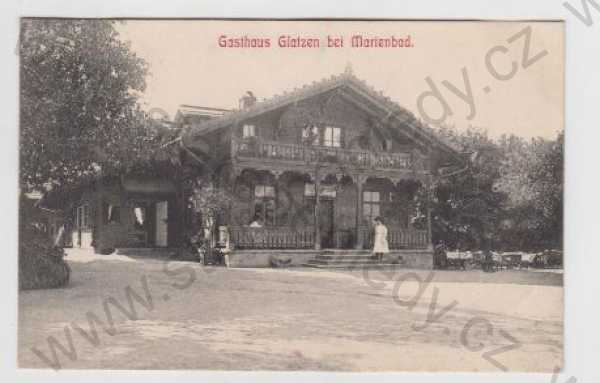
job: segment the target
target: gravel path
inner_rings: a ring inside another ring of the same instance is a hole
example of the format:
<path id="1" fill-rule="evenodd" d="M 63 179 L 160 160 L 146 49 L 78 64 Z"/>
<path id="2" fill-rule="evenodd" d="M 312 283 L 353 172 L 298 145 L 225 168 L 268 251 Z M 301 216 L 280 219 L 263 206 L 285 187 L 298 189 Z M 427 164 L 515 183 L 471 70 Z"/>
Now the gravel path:
<path id="1" fill-rule="evenodd" d="M 39 368 L 182 369 L 398 371 L 551 371 L 562 364 L 563 333 L 562 274 L 524 271 L 504 271 L 488 275 L 479 271 L 454 271 L 434 272 L 405 270 L 392 272 L 335 272 L 306 269 L 231 269 L 202 267 L 198 264 L 116 256 L 98 256 L 72 251 L 67 258 L 73 270 L 71 286 L 62 289 L 21 292 L 19 310 L 19 367 Z M 55 343 L 56 361 L 48 345 Z M 127 298 L 127 291 L 132 298 L 133 312 Z"/>

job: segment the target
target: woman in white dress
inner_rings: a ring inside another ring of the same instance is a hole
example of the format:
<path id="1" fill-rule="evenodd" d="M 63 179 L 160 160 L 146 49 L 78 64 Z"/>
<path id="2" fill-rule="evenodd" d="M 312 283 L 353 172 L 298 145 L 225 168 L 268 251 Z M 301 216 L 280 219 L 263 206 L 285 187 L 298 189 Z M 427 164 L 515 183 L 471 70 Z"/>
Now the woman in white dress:
<path id="1" fill-rule="evenodd" d="M 374 241 L 373 254 L 379 261 L 383 261 L 383 255 L 389 253 L 389 247 L 387 237 L 388 231 L 386 226 L 385 226 L 381 217 L 376 217 L 374 220 L 375 224 L 374 229 Z"/>

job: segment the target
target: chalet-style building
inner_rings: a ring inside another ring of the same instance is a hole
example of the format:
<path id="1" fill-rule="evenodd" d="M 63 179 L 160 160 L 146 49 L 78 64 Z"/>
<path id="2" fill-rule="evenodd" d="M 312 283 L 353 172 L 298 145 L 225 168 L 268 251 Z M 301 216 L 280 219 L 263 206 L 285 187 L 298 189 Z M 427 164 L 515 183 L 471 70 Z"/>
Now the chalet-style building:
<path id="1" fill-rule="evenodd" d="M 360 255 L 372 247 L 373 217 L 382 216 L 388 229 L 392 260 L 400 261 L 409 267 L 433 267 L 430 214 L 421 215 L 421 227 L 412 224 L 417 213 L 413 202 L 415 194 L 428 188 L 439 168 L 460 163 L 459 153 L 437 137 L 408 111 L 372 89 L 347 69 L 344 73 L 261 102 L 250 92 L 240 100 L 240 108 L 236 110 L 182 106 L 174 121 L 180 135 L 176 142 L 192 164 L 191 177 L 213 177 L 215 186 L 227 190 L 233 198 L 228 211 L 218 217 L 219 241 L 230 249 L 229 266 L 268 266 L 276 260 L 286 264 L 297 265 L 313 262 L 315 257 L 324 252 Z M 178 183 L 166 178 L 144 179 L 123 177 L 115 182 L 100 182 L 84 193 L 80 203 L 73 211 L 72 241 L 74 246 L 94 246 L 97 252 L 108 252 L 116 248 L 167 248 L 177 246 L 178 235 L 184 228 L 188 197 L 178 192 Z"/>
<path id="2" fill-rule="evenodd" d="M 416 228 L 412 223 L 415 212 L 411 202 L 419 188 L 427 188 L 438 168 L 460 162 L 459 153 L 434 135 L 430 129 L 416 120 L 412 114 L 368 86 L 347 69 L 345 73 L 257 103 L 252 94 L 243 98 L 239 110 L 185 126 L 182 135 L 183 145 L 201 158 L 216 158 L 219 186 L 229 189 L 233 197 L 231 208 L 218 224 L 227 228 L 232 251 L 229 258 L 231 265 L 268 265 L 273 256 L 287 257 L 286 261 L 292 264 L 305 262 L 323 249 L 362 250 L 371 248 L 373 217 L 384 217 L 389 233 L 388 239 L 391 249 L 409 266 L 432 267 L 431 225 L 428 213 L 424 227 Z M 262 227 L 250 227 L 255 218 Z"/>

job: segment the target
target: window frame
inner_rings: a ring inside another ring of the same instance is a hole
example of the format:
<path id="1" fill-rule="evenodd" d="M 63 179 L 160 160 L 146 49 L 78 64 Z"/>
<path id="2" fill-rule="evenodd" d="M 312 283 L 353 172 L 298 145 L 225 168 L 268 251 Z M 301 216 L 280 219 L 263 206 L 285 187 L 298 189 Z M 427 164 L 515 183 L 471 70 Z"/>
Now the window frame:
<path id="1" fill-rule="evenodd" d="M 374 218 L 381 215 L 382 197 L 381 191 L 367 190 L 363 192 L 362 201 L 363 215 L 363 219 L 367 220 L 368 222 L 372 222 Z M 377 196 L 376 200 L 373 196 Z M 376 213 L 373 212 L 376 210 Z"/>
<path id="2" fill-rule="evenodd" d="M 253 207 L 253 216 L 259 215 L 261 217 L 264 226 L 275 226 L 276 222 L 277 204 L 277 190 L 275 186 L 266 184 L 257 184 L 254 186 Z M 269 218 L 267 212 L 269 208 L 271 204 L 272 210 Z M 258 192 L 262 187 L 262 192 L 258 194 Z M 258 205 L 260 208 L 256 209 Z"/>
<path id="3" fill-rule="evenodd" d="M 242 127 L 242 138 L 245 139 L 249 139 L 257 137 L 257 133 L 256 125 L 252 124 L 244 124 Z"/>
<path id="4" fill-rule="evenodd" d="M 91 227 L 90 223 L 91 219 L 90 214 L 90 208 L 89 204 L 85 203 L 76 207 L 75 212 L 75 216 L 76 226 L 78 230 L 89 230 Z"/>
<path id="5" fill-rule="evenodd" d="M 102 212 L 103 220 L 103 224 L 120 223 L 121 221 L 121 212 L 120 205 L 116 205 L 109 202 L 104 202 Z"/>
<path id="6" fill-rule="evenodd" d="M 327 125 L 323 129 L 323 142 L 322 146 L 334 148 L 342 148 L 342 130 L 339 126 Z M 337 141 L 336 138 L 336 131 L 337 133 Z M 327 133 L 330 132 L 330 134 Z"/>

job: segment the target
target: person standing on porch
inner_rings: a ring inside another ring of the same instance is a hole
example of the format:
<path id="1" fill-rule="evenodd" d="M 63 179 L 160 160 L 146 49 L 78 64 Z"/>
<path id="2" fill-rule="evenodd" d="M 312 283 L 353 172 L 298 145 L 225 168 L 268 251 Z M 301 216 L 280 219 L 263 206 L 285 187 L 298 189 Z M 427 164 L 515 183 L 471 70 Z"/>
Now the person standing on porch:
<path id="1" fill-rule="evenodd" d="M 256 228 L 260 228 L 264 225 L 262 225 L 262 221 L 260 217 L 261 216 L 255 215 L 254 219 L 253 220 L 249 225 L 249 227 Z"/>
<path id="2" fill-rule="evenodd" d="M 375 224 L 374 229 L 374 240 L 373 255 L 381 262 L 383 259 L 384 254 L 389 253 L 389 247 L 387 237 L 388 231 L 386 226 L 385 226 L 381 217 L 376 217 L 374 220 Z"/>

